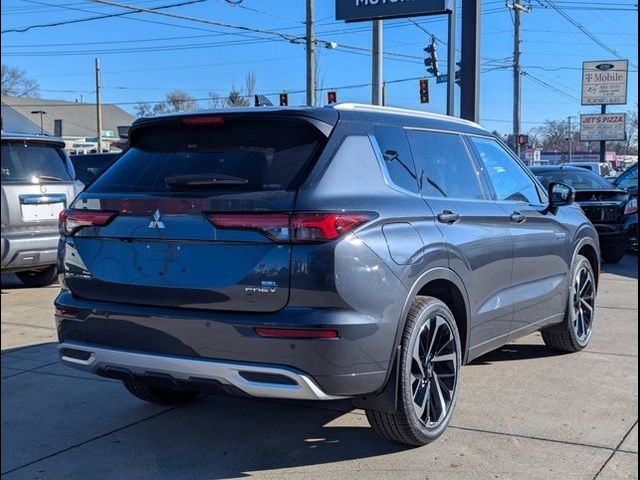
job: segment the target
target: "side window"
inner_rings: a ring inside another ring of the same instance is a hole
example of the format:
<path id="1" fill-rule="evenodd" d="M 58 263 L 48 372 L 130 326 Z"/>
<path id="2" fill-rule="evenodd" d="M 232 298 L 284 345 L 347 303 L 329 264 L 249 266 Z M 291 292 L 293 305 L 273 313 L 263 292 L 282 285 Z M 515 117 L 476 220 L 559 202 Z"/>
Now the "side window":
<path id="1" fill-rule="evenodd" d="M 404 189 L 418 194 L 417 178 L 414 164 L 407 141 L 406 135 L 403 128 L 399 127 L 377 126 L 375 129 L 375 135 L 382 154 L 387 171 L 392 182 L 396 185 Z"/>
<path id="2" fill-rule="evenodd" d="M 419 184 L 423 195 L 431 197 L 443 197 L 455 199 L 484 199 L 479 180 L 479 174 L 472 161 L 461 137 L 457 134 L 413 130 L 407 132 L 415 161 Z"/>
<path id="3" fill-rule="evenodd" d="M 624 172 L 615 182 L 618 187 L 623 189 L 637 187 L 638 183 L 638 171 L 637 167 Z"/>
<path id="4" fill-rule="evenodd" d="M 496 141 L 488 138 L 470 137 L 470 141 L 474 146 L 494 188 L 497 200 L 504 201 L 515 201 L 537 203 L 541 201 L 534 180 L 528 175 L 520 164 Z"/>

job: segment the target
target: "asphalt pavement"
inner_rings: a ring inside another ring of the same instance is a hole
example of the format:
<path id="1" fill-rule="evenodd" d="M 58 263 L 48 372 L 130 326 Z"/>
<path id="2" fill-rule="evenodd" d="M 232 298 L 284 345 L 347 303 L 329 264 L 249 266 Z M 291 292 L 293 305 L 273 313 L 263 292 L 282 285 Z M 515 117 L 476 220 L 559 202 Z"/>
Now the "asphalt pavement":
<path id="1" fill-rule="evenodd" d="M 1 463 L 2 479 L 225 479 L 229 478 L 362 479 L 591 479 L 638 478 L 638 305 L 637 256 L 628 255 L 619 265 L 604 265 L 597 303 L 596 324 L 592 343 L 583 353 L 561 355 L 545 348 L 538 333 L 486 355 L 463 368 L 461 396 L 450 427 L 436 443 L 411 449 L 382 440 L 369 427 L 363 411 L 353 410 L 347 402 L 296 402 L 244 399 L 209 394 L 186 406 L 162 407 L 146 404 L 129 395 L 119 382 L 85 374 L 58 364 L 52 302 L 59 287 L 25 288 L 12 275 L 2 274 L 1 317 L 2 360 L 1 407 L 2 424 Z"/>

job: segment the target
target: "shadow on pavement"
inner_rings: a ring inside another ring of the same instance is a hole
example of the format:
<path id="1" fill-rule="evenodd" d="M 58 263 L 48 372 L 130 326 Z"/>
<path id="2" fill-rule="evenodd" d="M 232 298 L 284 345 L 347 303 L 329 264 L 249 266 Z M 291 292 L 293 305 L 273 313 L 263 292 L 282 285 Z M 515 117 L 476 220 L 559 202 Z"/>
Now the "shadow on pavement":
<path id="1" fill-rule="evenodd" d="M 637 253 L 625 255 L 622 261 L 616 264 L 602 263 L 601 268 L 601 272 L 604 273 L 621 276 L 633 279 L 638 279 L 638 260 Z"/>
<path id="2" fill-rule="evenodd" d="M 469 363 L 469 365 L 489 365 L 498 362 L 521 360 L 559 356 L 565 354 L 565 352 L 556 351 L 549 348 L 542 344 L 519 344 L 509 344 L 502 347 L 497 350 L 485 354 Z"/>
<path id="3" fill-rule="evenodd" d="M 58 282 L 45 287 L 31 287 L 27 286 L 20 281 L 14 273 L 3 272 L 1 275 L 0 287 L 1 285 L 2 290 L 27 289 L 43 289 L 41 288 L 49 289 L 53 288 L 59 290 L 60 286 Z"/>

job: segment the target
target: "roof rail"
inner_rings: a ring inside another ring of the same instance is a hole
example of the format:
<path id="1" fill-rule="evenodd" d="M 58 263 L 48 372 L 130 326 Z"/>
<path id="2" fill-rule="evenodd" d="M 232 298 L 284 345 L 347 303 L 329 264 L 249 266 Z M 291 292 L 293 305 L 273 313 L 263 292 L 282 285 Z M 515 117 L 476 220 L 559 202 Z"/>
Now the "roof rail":
<path id="1" fill-rule="evenodd" d="M 448 121 L 475 127 L 478 128 L 483 128 L 478 124 L 471 121 L 451 116 L 416 110 L 367 104 L 351 103 L 336 103 L 328 106 L 339 110 L 347 110 L 358 111 L 375 112 L 399 115 L 405 115 L 433 119 Z"/>

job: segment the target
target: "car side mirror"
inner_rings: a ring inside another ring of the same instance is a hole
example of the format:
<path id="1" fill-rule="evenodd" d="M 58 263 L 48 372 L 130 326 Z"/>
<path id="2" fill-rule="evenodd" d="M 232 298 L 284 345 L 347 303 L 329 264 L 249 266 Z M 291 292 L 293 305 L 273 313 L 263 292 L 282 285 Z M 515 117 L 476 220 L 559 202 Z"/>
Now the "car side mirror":
<path id="1" fill-rule="evenodd" d="M 558 182 L 550 182 L 548 186 L 549 207 L 554 208 L 571 205 L 575 199 L 575 190 L 568 185 Z"/>

